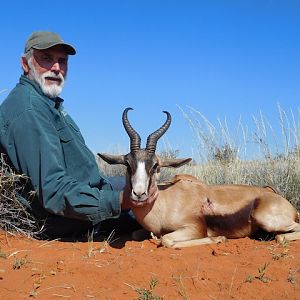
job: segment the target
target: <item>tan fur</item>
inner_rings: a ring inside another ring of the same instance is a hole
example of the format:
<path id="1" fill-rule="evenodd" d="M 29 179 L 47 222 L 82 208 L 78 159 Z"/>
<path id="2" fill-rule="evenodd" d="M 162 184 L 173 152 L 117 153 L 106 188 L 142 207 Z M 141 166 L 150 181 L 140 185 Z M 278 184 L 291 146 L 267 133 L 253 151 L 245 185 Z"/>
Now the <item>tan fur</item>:
<path id="1" fill-rule="evenodd" d="M 300 239 L 300 226 L 296 209 L 284 198 L 278 194 L 277 190 L 269 186 L 263 188 L 259 187 L 242 185 L 207 185 L 199 181 L 193 176 L 185 174 L 176 175 L 173 179 L 158 186 L 160 192 L 158 198 L 150 204 L 148 194 L 150 189 L 157 184 L 160 167 L 167 167 L 177 168 L 191 162 L 191 158 L 184 159 L 161 157 L 155 154 L 157 140 L 167 131 L 171 123 L 171 114 L 164 111 L 167 116 L 166 122 L 157 130 L 148 136 L 145 150 L 140 148 L 140 137 L 130 124 L 126 113 L 133 108 L 125 108 L 122 117 L 123 124 L 130 139 L 130 153 L 123 155 L 97 154 L 109 164 L 122 164 L 127 166 L 127 182 L 131 189 L 131 199 L 139 204 L 132 209 L 138 222 L 146 229 L 160 238 L 163 246 L 170 247 L 186 247 L 224 241 L 228 238 L 236 238 L 250 236 L 259 229 L 274 233 L 281 233 L 276 236 L 278 241 Z M 146 168 L 137 170 L 138 165 Z"/>
<path id="2" fill-rule="evenodd" d="M 300 239 L 300 226 L 297 222 L 297 211 L 287 200 L 270 189 L 252 186 L 240 185 L 206 185 L 190 175 L 181 174 L 176 176 L 162 186 L 159 185 L 160 193 L 155 202 L 146 206 L 133 208 L 133 212 L 138 222 L 145 228 L 161 238 L 162 244 L 167 247 L 186 247 L 223 241 L 227 238 L 238 238 L 252 235 L 258 228 L 275 233 L 286 233 L 277 236 L 277 240 L 288 239 Z M 292 236 L 286 232 L 294 232 Z"/>

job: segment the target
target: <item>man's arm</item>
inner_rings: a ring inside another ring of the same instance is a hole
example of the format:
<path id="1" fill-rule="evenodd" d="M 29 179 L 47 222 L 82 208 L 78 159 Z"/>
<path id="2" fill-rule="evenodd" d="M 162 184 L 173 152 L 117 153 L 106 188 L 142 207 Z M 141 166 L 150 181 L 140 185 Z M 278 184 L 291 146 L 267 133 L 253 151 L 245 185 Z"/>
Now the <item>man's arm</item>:
<path id="1" fill-rule="evenodd" d="M 120 192 L 108 190 L 99 190 L 98 188 L 90 186 L 89 182 L 82 182 L 73 177 L 68 174 L 65 163 L 66 155 L 61 145 L 61 141 L 56 129 L 50 121 L 48 115 L 32 110 L 27 110 L 19 119 L 15 120 L 12 126 L 12 139 L 8 149 L 9 154 L 11 159 L 19 171 L 28 175 L 30 179 L 42 205 L 48 212 L 65 217 L 91 221 L 95 224 L 105 219 L 119 216 L 120 212 Z M 89 166 L 82 165 L 80 172 L 85 172 L 87 176 L 89 172 L 95 172 L 95 170 L 91 170 Z"/>

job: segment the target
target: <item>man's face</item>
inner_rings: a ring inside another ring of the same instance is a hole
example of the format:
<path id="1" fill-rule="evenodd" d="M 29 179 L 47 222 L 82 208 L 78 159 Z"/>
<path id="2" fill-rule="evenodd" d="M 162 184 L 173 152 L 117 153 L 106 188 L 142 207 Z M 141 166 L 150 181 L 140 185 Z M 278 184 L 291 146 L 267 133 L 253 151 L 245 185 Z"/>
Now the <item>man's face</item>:
<path id="1" fill-rule="evenodd" d="M 27 62 L 28 71 L 27 73 L 29 78 L 37 82 L 40 86 L 44 94 L 51 98 L 57 97 L 62 91 L 67 73 L 68 56 L 63 50 L 60 46 L 55 46 L 48 49 L 42 50 L 33 49 L 33 54 Z M 23 64 L 23 69 L 26 71 Z"/>

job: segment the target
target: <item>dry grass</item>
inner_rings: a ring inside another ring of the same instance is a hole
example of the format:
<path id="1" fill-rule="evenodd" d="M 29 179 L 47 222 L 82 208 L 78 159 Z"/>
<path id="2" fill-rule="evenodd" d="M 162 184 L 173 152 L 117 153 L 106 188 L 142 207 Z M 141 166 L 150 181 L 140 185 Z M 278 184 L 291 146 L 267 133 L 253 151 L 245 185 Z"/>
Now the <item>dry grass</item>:
<path id="1" fill-rule="evenodd" d="M 30 214 L 23 205 L 19 202 L 18 197 L 18 192 L 22 189 L 22 185 L 21 181 L 26 180 L 26 176 L 22 175 L 15 174 L 6 162 L 5 157 L 1 152 L 0 163 L 0 228 L 8 232 L 13 233 L 20 233 L 29 236 L 33 236 L 39 232 L 41 228 L 39 226 L 33 215 Z"/>
<path id="2" fill-rule="evenodd" d="M 228 183 L 239 184 L 248 184 L 262 186 L 269 185 L 275 187 L 285 197 L 300 211 L 300 109 L 296 116 L 292 111 L 288 114 L 278 105 L 278 133 L 264 115 L 261 112 L 259 117 L 253 117 L 254 124 L 252 131 L 239 120 L 236 128 L 230 131 L 227 125 L 226 118 L 222 123 L 219 119 L 216 127 L 199 112 L 191 107 L 189 113 L 182 111 L 184 116 L 187 120 L 196 137 L 196 148 L 199 149 L 198 158 L 200 162 L 195 166 L 191 166 L 189 172 L 205 182 L 211 184 L 224 184 Z"/>
<path id="3" fill-rule="evenodd" d="M 279 124 L 279 134 L 262 114 L 257 117 L 253 117 L 254 127 L 252 131 L 239 120 L 235 129 L 230 131 L 226 121 L 217 120 L 217 125 L 213 125 L 203 114 L 190 107 L 188 112 L 182 111 L 184 117 L 189 124 L 195 137 L 195 145 L 190 145 L 194 149 L 198 149 L 198 153 L 195 152 L 194 163 L 182 167 L 178 169 L 163 169 L 161 173 L 161 180 L 166 180 L 178 173 L 186 173 L 194 175 L 200 180 L 209 184 L 224 184 L 228 183 L 239 184 L 246 184 L 262 186 L 269 185 L 274 187 L 300 211 L 300 110 L 297 115 L 292 112 L 288 114 L 278 106 Z M 21 187 L 20 182 L 24 180 L 25 176 L 15 174 L 5 162 L 5 157 L 1 153 L 0 162 L 0 228 L 12 233 L 16 232 L 30 236 L 34 236 L 41 228 L 34 218 L 19 201 L 17 195 Z M 111 166 L 101 160 L 98 161 L 101 172 L 107 176 L 124 176 L 127 169 L 123 166 Z M 180 151 L 172 148 L 159 154 L 170 157 L 176 157 Z"/>

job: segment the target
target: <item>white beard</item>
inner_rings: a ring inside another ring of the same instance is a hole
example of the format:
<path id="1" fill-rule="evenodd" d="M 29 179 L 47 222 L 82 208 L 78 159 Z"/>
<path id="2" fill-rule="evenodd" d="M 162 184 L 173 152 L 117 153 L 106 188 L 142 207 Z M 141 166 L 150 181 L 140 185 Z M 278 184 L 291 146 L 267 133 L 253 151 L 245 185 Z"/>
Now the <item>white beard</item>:
<path id="1" fill-rule="evenodd" d="M 64 86 L 65 81 L 64 77 L 59 73 L 57 76 L 54 72 L 48 71 L 41 75 L 37 73 L 35 68 L 30 59 L 29 58 L 28 62 L 29 68 L 30 66 L 29 75 L 28 73 L 29 78 L 39 84 L 40 87 L 43 93 L 50 98 L 55 98 L 60 95 Z M 58 83 L 46 84 L 46 77 L 52 77 L 56 78 L 60 80 L 60 83 Z"/>

